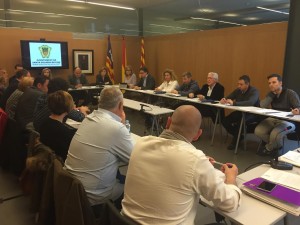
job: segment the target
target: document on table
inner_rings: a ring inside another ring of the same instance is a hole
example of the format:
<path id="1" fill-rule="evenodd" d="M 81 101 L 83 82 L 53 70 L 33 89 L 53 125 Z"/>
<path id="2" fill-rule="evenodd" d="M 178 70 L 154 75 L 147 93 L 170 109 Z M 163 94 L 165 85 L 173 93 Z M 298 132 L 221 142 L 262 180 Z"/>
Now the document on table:
<path id="1" fill-rule="evenodd" d="M 299 187 L 300 181 L 300 175 L 291 173 L 289 172 L 278 170 L 271 168 L 266 172 L 261 176 L 261 177 L 270 181 L 293 189 L 297 191 L 300 191 L 300 185 Z"/>
<path id="2" fill-rule="evenodd" d="M 299 149 L 295 150 L 297 151 L 289 151 L 285 154 L 279 157 L 278 160 L 281 161 L 285 162 L 290 163 L 298 167 L 300 167 L 300 153 L 298 151 Z"/>

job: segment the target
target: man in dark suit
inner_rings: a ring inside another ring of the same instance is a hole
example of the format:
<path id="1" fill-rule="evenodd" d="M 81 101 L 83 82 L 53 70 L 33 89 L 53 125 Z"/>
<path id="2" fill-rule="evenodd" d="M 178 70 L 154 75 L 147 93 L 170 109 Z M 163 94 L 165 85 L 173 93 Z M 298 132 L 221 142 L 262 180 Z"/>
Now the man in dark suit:
<path id="1" fill-rule="evenodd" d="M 237 106 L 255 106 L 259 107 L 259 91 L 254 87 L 250 85 L 250 78 L 248 75 L 244 75 L 239 78 L 238 83 L 238 88 L 234 90 L 231 94 L 226 97 L 221 99 L 220 102 L 222 104 Z M 225 117 L 222 121 L 222 123 L 227 132 L 233 136 L 232 142 L 230 144 L 227 148 L 229 150 L 234 150 L 237 140 L 239 128 L 242 116 L 242 113 L 238 111 L 234 111 Z M 246 114 L 245 118 L 246 122 L 246 126 L 249 123 L 257 120 L 256 116 L 252 114 Z M 240 140 L 244 138 L 241 136 Z"/>
<path id="2" fill-rule="evenodd" d="M 83 86 L 88 84 L 88 82 L 84 74 L 83 75 L 80 67 L 75 67 L 75 68 L 72 75 L 70 76 L 69 77 L 69 83 L 72 88 L 81 88 Z"/>
<path id="3" fill-rule="evenodd" d="M 155 81 L 154 77 L 150 74 L 149 73 L 147 68 L 145 67 L 141 67 L 139 71 L 140 78 L 141 78 L 137 84 L 137 85 L 133 87 L 134 89 L 139 90 L 154 90 L 155 88 Z"/>
<path id="4" fill-rule="evenodd" d="M 221 100 L 224 96 L 224 88 L 218 81 L 218 74 L 214 72 L 209 72 L 207 78 L 207 83 L 203 85 L 201 89 L 194 93 L 190 93 L 189 96 L 190 98 L 197 97 L 202 101 L 212 100 L 213 101 L 217 101 Z M 205 117 L 211 117 L 211 118 L 214 122 L 216 118 L 216 112 L 217 114 L 216 108 L 211 107 L 197 104 L 196 107 L 200 111 L 202 116 Z M 221 112 L 221 116 L 223 119 L 224 115 L 224 110 L 222 110 Z"/>
<path id="5" fill-rule="evenodd" d="M 75 67 L 75 68 L 72 75 L 69 76 L 69 83 L 71 88 L 79 89 L 83 86 L 88 84 L 88 82 L 84 74 L 83 75 L 80 67 Z M 86 91 L 87 90 L 82 90 L 78 91 L 74 91 L 70 92 L 76 105 L 76 106 L 80 106 L 81 104 L 85 105 L 89 103 L 89 97 Z"/>

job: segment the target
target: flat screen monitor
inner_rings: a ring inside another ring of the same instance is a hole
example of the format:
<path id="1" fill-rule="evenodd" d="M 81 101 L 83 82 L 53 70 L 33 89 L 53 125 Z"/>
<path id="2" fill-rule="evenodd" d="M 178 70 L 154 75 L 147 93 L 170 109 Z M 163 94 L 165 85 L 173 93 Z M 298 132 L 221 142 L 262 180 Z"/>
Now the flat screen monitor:
<path id="1" fill-rule="evenodd" d="M 68 50 L 68 42 L 48 41 L 41 41 L 21 40 L 21 49 L 22 63 L 25 69 L 41 69 L 45 68 L 64 69 L 69 69 Z"/>

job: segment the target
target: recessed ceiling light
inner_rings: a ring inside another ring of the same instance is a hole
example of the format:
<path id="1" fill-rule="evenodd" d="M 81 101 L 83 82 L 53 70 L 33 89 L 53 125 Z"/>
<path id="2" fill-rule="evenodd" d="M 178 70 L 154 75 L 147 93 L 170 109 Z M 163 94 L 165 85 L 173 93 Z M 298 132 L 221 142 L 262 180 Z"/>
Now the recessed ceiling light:
<path id="1" fill-rule="evenodd" d="M 243 19 L 245 20 L 252 21 L 260 19 L 257 17 L 247 17 Z"/>
<path id="2" fill-rule="evenodd" d="M 15 12 L 30 13 L 38 14 L 51 15 L 55 15 L 69 17 L 81 18 L 90 19 L 98 19 L 95 17 L 91 17 L 81 16 L 75 15 L 65 14 L 51 13 L 47 12 L 31 11 L 19 10 L 11 9 L 6 10 L 9 12 Z"/>
<path id="3" fill-rule="evenodd" d="M 6 20 L 0 19 L 0 21 L 9 22 L 23 23 L 34 24 L 49 25 L 65 26 L 71 26 L 71 24 L 65 24 L 51 23 L 37 22 L 31 21 L 27 21 L 11 20 Z"/>
<path id="4" fill-rule="evenodd" d="M 150 26 L 163 27 L 175 29 L 177 29 L 181 30 L 179 29 L 184 30 L 198 30 L 196 29 L 187 28 L 181 27 L 171 26 L 167 25 L 155 24 L 149 24 Z"/>
<path id="5" fill-rule="evenodd" d="M 34 4 L 37 5 L 44 4 L 40 1 L 26 0 L 23 0 L 22 3 L 30 4 Z"/>
<path id="6" fill-rule="evenodd" d="M 129 10 L 135 10 L 135 8 L 122 6 L 108 4 L 93 2 L 89 1 L 75 0 L 67 0 L 65 1 L 75 2 L 89 4 L 102 6 L 106 7 L 110 7 L 115 8 Z"/>
<path id="7" fill-rule="evenodd" d="M 239 14 L 233 13 L 225 13 L 227 14 L 223 14 L 223 16 L 228 17 L 235 17 L 239 16 Z"/>
<path id="8" fill-rule="evenodd" d="M 204 18 L 194 17 L 190 17 L 191 19 L 198 20 L 210 21 L 214 22 L 218 22 L 222 23 L 235 25 L 242 26 L 248 26 L 246 25 L 237 23 L 225 21 L 219 20 L 210 19 Z"/>
<path id="9" fill-rule="evenodd" d="M 256 8 L 264 10 L 273 12 L 283 14 L 289 15 L 289 13 L 284 12 L 276 10 L 271 9 L 258 6 Z"/>
<path id="10" fill-rule="evenodd" d="M 200 8 L 196 10 L 197 12 L 206 13 L 211 13 L 216 12 L 216 10 L 208 8 Z"/>
<path id="11" fill-rule="evenodd" d="M 119 29 L 123 31 L 135 32 L 139 32 L 139 30 L 135 30 L 127 29 Z"/>

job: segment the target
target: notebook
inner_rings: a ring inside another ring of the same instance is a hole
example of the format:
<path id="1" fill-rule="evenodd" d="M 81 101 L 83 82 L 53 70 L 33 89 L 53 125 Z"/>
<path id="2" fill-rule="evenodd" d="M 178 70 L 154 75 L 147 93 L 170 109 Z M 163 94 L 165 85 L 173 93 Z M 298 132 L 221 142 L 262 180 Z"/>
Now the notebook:
<path id="1" fill-rule="evenodd" d="M 275 188 L 270 192 L 262 191 L 257 188 L 263 181 L 267 181 L 263 178 L 259 177 L 244 183 L 243 182 L 243 187 L 240 189 L 253 197 L 258 198 L 258 199 L 274 206 L 292 214 L 296 216 L 300 216 L 300 192 L 283 186 L 279 184 L 277 184 Z"/>

